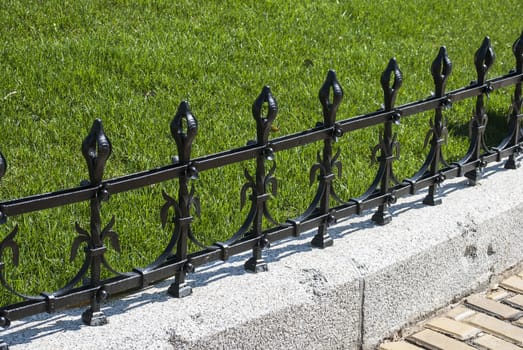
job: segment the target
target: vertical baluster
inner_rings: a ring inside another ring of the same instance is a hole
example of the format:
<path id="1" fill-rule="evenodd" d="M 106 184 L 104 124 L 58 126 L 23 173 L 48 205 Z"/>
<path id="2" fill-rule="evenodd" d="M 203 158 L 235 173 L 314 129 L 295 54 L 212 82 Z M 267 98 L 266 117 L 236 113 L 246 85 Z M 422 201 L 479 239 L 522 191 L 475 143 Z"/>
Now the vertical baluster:
<path id="1" fill-rule="evenodd" d="M 523 105 L 522 92 L 522 83 L 520 82 L 515 85 L 514 97 L 512 103 L 512 111 L 510 116 L 509 127 L 511 134 L 509 143 L 511 146 L 516 145 L 519 143 L 521 135 L 521 121 L 523 117 L 522 110 Z M 516 68 L 515 70 L 517 74 L 523 74 L 523 31 L 520 36 L 513 45 L 512 49 L 516 59 Z M 516 157 L 521 151 L 521 149 L 517 148 L 514 153 L 510 155 L 505 165 L 505 169 L 514 169 L 518 168 L 520 164 L 516 161 Z"/>
<path id="2" fill-rule="evenodd" d="M 490 86 L 486 86 L 482 94 L 477 97 L 474 115 L 470 122 L 471 138 L 469 149 L 466 156 L 460 163 L 462 164 L 471 161 L 477 161 L 477 167 L 465 174 L 471 185 L 475 185 L 480 179 L 482 170 L 486 165 L 481 159 L 481 154 L 482 150 L 488 151 L 484 137 L 488 119 L 485 106 L 485 97 L 487 97 L 491 90 Z M 477 80 L 477 85 L 484 85 L 486 81 L 487 72 L 493 64 L 495 60 L 495 56 L 489 37 L 485 37 L 481 47 L 476 51 L 474 59 L 478 79 Z"/>
<path id="3" fill-rule="evenodd" d="M 380 135 L 380 144 L 375 147 L 375 151 L 381 149 L 381 154 L 379 158 L 380 166 L 379 172 L 381 176 L 380 189 L 380 194 L 383 195 L 389 193 L 389 184 L 392 182 L 398 183 L 394 175 L 392 166 L 394 160 L 399 159 L 399 142 L 396 141 L 396 135 L 392 135 L 392 126 L 393 122 L 398 124 L 401 116 L 399 112 L 395 112 L 391 114 L 391 118 L 384 123 L 384 127 L 383 136 Z M 402 74 L 394 57 L 392 58 L 384 72 L 382 73 L 380 82 L 384 92 L 384 111 L 393 111 L 396 98 L 398 91 L 402 84 Z M 395 201 L 394 195 L 390 193 L 386 203 L 380 205 L 377 212 L 372 216 L 372 220 L 378 224 L 383 225 L 389 223 L 392 218 L 388 210 L 387 206 L 391 204 Z M 391 86 L 391 76 L 394 75 L 394 80 Z"/>
<path id="4" fill-rule="evenodd" d="M 263 220 L 263 216 L 269 216 L 266 207 L 266 202 L 270 195 L 265 191 L 269 180 L 275 183 L 272 177 L 272 173 L 275 167 L 275 164 L 270 172 L 270 176 L 265 176 L 265 164 L 267 160 L 274 161 L 274 155 L 273 150 L 270 146 L 268 139 L 272 123 L 276 117 L 278 109 L 276 101 L 272 95 L 269 87 L 265 86 L 259 96 L 252 105 L 252 113 L 257 125 L 257 137 L 256 144 L 265 148 L 256 156 L 256 173 L 255 184 L 252 195 L 252 200 L 256 202 L 256 212 L 252 228 L 252 233 L 254 236 L 261 237 L 258 244 L 253 249 L 253 255 L 244 265 L 245 269 L 250 272 L 258 272 L 267 271 L 267 265 L 262 256 L 262 250 L 268 246 L 269 242 L 266 238 L 262 237 L 263 229 L 262 224 Z M 262 115 L 263 104 L 267 104 L 267 116 Z"/>
<path id="5" fill-rule="evenodd" d="M 442 117 L 442 109 L 449 106 L 451 102 L 448 98 L 442 104 L 435 109 L 435 116 L 431 131 L 432 135 L 431 144 L 431 148 L 429 158 L 432 157 L 429 172 L 433 176 L 439 172 L 440 163 L 444 161 L 441 148 L 447 134 L 447 129 Z M 435 97 L 440 98 L 444 96 L 446 83 L 452 70 L 452 64 L 448 57 L 446 48 L 441 46 L 438 56 L 432 63 L 431 70 L 435 85 Z M 438 185 L 443 179 L 439 178 L 434 185 L 429 186 L 428 195 L 424 198 L 423 203 L 429 205 L 436 205 L 441 204 L 441 198 L 435 199 L 436 191 Z"/>
<path id="6" fill-rule="evenodd" d="M 329 225 L 335 222 L 335 218 L 333 213 L 329 213 L 330 205 L 330 197 L 332 190 L 332 182 L 335 176 L 332 172 L 333 164 L 332 144 L 336 139 L 342 135 L 341 129 L 336 127 L 336 114 L 343 97 L 343 91 L 337 80 L 335 72 L 330 70 L 324 83 L 320 89 L 319 94 L 319 98 L 322 105 L 323 116 L 324 120 L 322 126 L 332 128 L 332 137 L 324 139 L 323 156 L 318 165 L 320 172 L 319 181 L 320 179 L 320 186 L 323 190 L 320 202 L 320 213 L 324 215 L 328 214 L 324 222 L 319 226 L 318 231 L 311 243 L 314 247 L 324 248 L 333 245 L 333 241 L 327 231 Z M 333 94 L 332 103 L 329 96 L 331 89 Z M 336 163 L 340 171 L 341 163 Z"/>
<path id="7" fill-rule="evenodd" d="M 193 141 L 197 134 L 198 126 L 197 120 L 193 115 L 187 102 L 183 101 L 179 106 L 178 110 L 170 125 L 171 133 L 176 142 L 178 153 L 178 162 L 182 165 L 187 165 L 186 172 L 179 177 L 178 203 L 176 207 L 175 226 L 173 235 L 178 235 L 175 258 L 180 261 L 186 260 L 188 251 L 188 240 L 191 223 L 193 219 L 191 215 L 190 210 L 192 203 L 192 191 L 190 192 L 188 188 L 188 182 L 192 179 L 198 178 L 198 172 L 195 164 L 190 162 L 190 155 Z M 175 275 L 175 280 L 167 292 L 174 297 L 184 297 L 192 294 L 192 289 L 186 282 L 186 273 L 194 271 L 191 262 L 186 262 L 184 266 Z M 187 131 L 184 130 L 184 122 L 185 120 Z"/>
<path id="8" fill-rule="evenodd" d="M 77 229 L 81 236 L 76 240 L 88 240 L 88 244 L 87 257 L 90 261 L 90 278 L 89 282 L 91 287 L 99 287 L 102 259 L 106 250 L 101 237 L 102 233 L 100 212 L 101 202 L 109 199 L 109 194 L 105 188 L 101 186 L 105 164 L 111 153 L 112 148 L 109 140 L 105 135 L 101 121 L 98 118 L 93 124 L 89 134 L 82 143 L 82 153 L 86 160 L 89 172 L 90 181 L 89 186 L 99 186 L 97 193 L 90 201 L 90 234 L 84 231 L 77 225 Z M 102 325 L 108 322 L 106 317 L 100 309 L 100 305 L 107 297 L 106 292 L 100 288 L 91 297 L 91 306 L 82 315 L 83 322 L 89 325 Z"/>

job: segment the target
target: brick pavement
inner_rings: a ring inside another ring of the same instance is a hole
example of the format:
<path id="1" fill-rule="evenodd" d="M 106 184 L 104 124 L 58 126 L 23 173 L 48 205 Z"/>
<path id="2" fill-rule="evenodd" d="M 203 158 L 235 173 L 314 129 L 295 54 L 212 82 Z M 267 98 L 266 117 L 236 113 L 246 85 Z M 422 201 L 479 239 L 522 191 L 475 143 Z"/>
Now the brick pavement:
<path id="1" fill-rule="evenodd" d="M 416 331 L 400 340 L 391 342 L 384 342 L 377 349 L 382 350 L 472 350 L 476 349 L 483 350 L 523 350 L 523 271 L 501 281 L 497 287 L 486 292 L 472 295 L 468 297 L 442 314 L 423 322 Z"/>

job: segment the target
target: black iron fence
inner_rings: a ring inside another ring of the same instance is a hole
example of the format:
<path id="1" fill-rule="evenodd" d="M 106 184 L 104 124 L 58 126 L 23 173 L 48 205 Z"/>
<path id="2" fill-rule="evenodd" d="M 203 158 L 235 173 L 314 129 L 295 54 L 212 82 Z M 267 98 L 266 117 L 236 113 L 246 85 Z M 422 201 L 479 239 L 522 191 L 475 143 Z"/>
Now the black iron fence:
<path id="1" fill-rule="evenodd" d="M 90 207 L 90 226 L 88 230 L 76 225 L 77 236 L 71 246 L 71 260 L 77 258 L 79 249 L 83 246 L 85 253 L 82 266 L 66 285 L 58 291 L 31 296 L 21 294 L 10 286 L 6 272 L 8 263 L 17 265 L 19 261 L 18 230 L 17 226 L 0 242 L 0 281 L 7 290 L 23 298 L 23 302 L 1 306 L 0 311 L 0 326 L 8 327 L 11 321 L 35 314 L 54 311 L 88 303 L 89 307 L 82 315 L 83 322 L 90 325 L 101 325 L 107 322 L 100 305 L 110 296 L 144 288 L 151 284 L 174 276 L 174 280 L 167 293 L 181 298 L 191 294 L 191 286 L 186 283 L 186 275 L 199 266 L 251 250 L 253 255 L 245 264 L 246 271 L 257 272 L 268 270 L 262 252 L 273 242 L 314 229 L 318 230 L 311 243 L 315 247 L 324 248 L 334 244 L 327 227 L 337 221 L 377 207 L 372 220 L 381 226 L 391 221 L 389 207 L 400 197 L 411 195 L 428 188 L 423 204 L 432 205 L 440 204 L 436 189 L 448 179 L 465 176 L 473 185 L 480 180 L 482 170 L 488 163 L 505 161 L 505 168 L 514 169 L 519 166 L 517 158 L 523 146 L 522 130 L 523 32 L 512 47 L 517 67 L 508 74 L 487 80 L 487 72 L 494 62 L 495 56 L 489 38 L 485 38 L 474 56 L 478 79 L 465 87 L 447 93 L 445 86 L 452 69 L 445 47 L 441 47 L 431 67 L 435 90 L 433 97 L 395 107 L 395 100 L 402 83 L 402 74 L 395 59 L 391 59 L 381 77 L 381 84 L 384 94 L 384 107 L 376 112 L 337 121 L 336 114 L 344 95 L 334 71 L 330 71 L 318 94 L 323 110 L 323 122 L 311 129 L 269 140 L 270 129 L 278 111 L 277 103 L 269 88 L 265 86 L 253 105 L 252 111 L 256 123 L 257 139 L 243 147 L 197 158 L 191 158 L 191 146 L 197 135 L 198 124 L 187 103 L 183 101 L 169 127 L 179 152 L 174 163 L 163 167 L 106 180 L 103 176 L 105 164 L 111 153 L 111 145 L 100 120 L 95 120 L 89 133 L 82 144 L 82 152 L 88 166 L 89 181 L 81 186 L 55 192 L 0 202 L 0 218 L 2 222 L 21 214 L 87 201 Z M 112 268 L 105 256 L 109 244 L 115 250 L 119 250 L 119 236 L 112 230 L 114 219 L 104 225 L 101 219 L 101 203 L 117 194 L 178 178 L 178 196 L 163 192 L 164 204 L 159 213 L 164 226 L 172 217 L 174 230 L 163 252 L 148 266 L 121 273 Z M 200 204 L 190 183 L 202 172 L 235 163 L 254 159 L 256 163 L 255 173 L 244 172 L 247 181 L 240 191 L 241 205 L 250 204 L 250 210 L 242 226 L 226 241 L 207 246 L 198 241 L 192 231 L 193 216 L 200 213 Z M 314 198 L 303 214 L 280 224 L 272 218 L 267 201 L 276 193 L 277 183 L 275 178 L 276 166 L 273 160 L 277 152 L 323 141 L 323 150 L 310 170 L 310 183 L 318 187 Z M 357 198 L 341 199 L 334 190 L 333 181 L 341 176 L 340 150 L 333 152 L 333 143 L 344 134 L 376 125 L 383 125 L 383 131 L 371 156 L 380 166 L 370 188 Z M 394 163 L 399 158 L 399 143 L 393 133 L 393 125 L 406 118 L 432 109 L 434 113 L 425 142 L 431 147 L 421 168 L 413 177 L 399 181 L 394 174 Z M 449 164 L 442 153 L 442 147 L 448 134 L 443 111 L 455 102 L 476 97 L 474 112 L 469 125 L 471 133 L 468 151 L 460 160 Z M 506 136 L 497 147 L 487 147 L 484 136 L 487 125 L 485 98 L 497 89 L 515 86 Z M 7 167 L 5 158 L 0 155 L 0 177 L 4 176 Z M 201 248 L 193 253 L 188 250 L 189 241 Z M 113 277 L 102 279 L 101 269 L 107 270 Z"/>

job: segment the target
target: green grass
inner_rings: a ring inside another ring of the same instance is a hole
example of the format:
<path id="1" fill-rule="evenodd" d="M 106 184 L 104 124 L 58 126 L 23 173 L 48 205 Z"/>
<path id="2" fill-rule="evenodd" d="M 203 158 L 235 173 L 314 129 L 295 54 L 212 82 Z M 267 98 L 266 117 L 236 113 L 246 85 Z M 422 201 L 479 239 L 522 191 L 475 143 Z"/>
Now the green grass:
<path id="1" fill-rule="evenodd" d="M 177 151 L 168 127 L 180 101 L 187 98 L 199 123 L 199 134 L 192 149 L 194 157 L 242 146 L 255 136 L 255 123 L 250 112 L 252 103 L 264 85 L 270 85 L 279 105 L 276 137 L 313 127 L 322 118 L 317 93 L 329 68 L 335 69 L 346 94 L 337 119 L 377 110 L 383 102 L 379 78 L 391 57 L 396 57 L 405 79 L 396 104 L 400 104 L 427 97 L 434 88 L 429 68 L 441 45 L 446 45 L 454 68 L 448 84 L 448 91 L 465 85 L 476 78 L 473 56 L 486 34 L 490 36 L 498 59 L 488 76 L 506 74 L 515 64 L 510 47 L 522 30 L 519 14 L 523 8 L 520 0 L 488 1 L 313 1 L 102 1 L 3 1 L 0 5 L 0 148 L 10 166 L 0 185 L 0 198 L 7 199 L 71 187 L 89 176 L 79 148 L 94 118 L 101 118 L 114 149 L 104 176 L 108 178 L 166 165 Z M 67 263 L 76 221 L 88 228 L 87 202 L 12 218 L 2 227 L 1 236 L 7 235 L 15 224 L 19 224 L 20 268 L 10 269 L 16 287 L 30 293 L 56 289 L 75 273 L 80 261 L 71 266 Z M 114 196 L 102 207 L 104 224 L 116 216 L 115 230 L 119 233 L 123 253 L 109 252 L 111 262 L 124 272 L 152 261 L 165 245 L 171 232 L 160 227 L 161 189 L 175 196 L 177 181 Z M 239 211 L 240 189 L 244 182 L 243 167 L 254 168 L 251 161 L 202 173 L 195 185 L 202 204 L 202 218 L 194 221 L 196 236 L 208 243 L 227 238 L 241 225 L 247 210 Z M 277 153 L 279 193 L 269 204 L 279 221 L 299 214 L 311 200 L 315 189 L 308 186 L 308 173 L 320 144 Z M 376 167 L 370 167 L 370 149 L 377 143 L 380 127 L 345 135 L 336 146 L 342 148 L 343 178 L 335 184 L 343 199 L 359 195 L 372 180 Z M 400 179 L 412 175 L 422 163 L 427 150 L 421 148 L 432 112 L 408 119 L 395 129 L 402 145 L 402 159 L 394 165 Z M 445 152 L 449 160 L 457 160 L 467 149 L 467 126 L 474 102 L 457 103 L 447 114 L 451 134 Z M 489 111 L 500 119 L 507 114 L 512 89 L 498 92 L 489 99 Z M 500 135 L 489 134 L 489 143 L 495 144 Z M 0 294 L 1 301 L 13 301 L 7 294 Z"/>

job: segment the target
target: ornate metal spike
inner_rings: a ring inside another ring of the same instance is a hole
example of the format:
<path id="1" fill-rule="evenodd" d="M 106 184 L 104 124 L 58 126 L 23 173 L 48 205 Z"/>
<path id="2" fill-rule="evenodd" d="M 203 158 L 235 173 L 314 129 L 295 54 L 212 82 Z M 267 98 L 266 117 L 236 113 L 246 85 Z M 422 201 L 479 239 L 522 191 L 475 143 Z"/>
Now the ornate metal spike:
<path id="1" fill-rule="evenodd" d="M 335 119 L 338 108 L 343 98 L 343 90 L 338 81 L 334 70 L 329 70 L 325 81 L 319 91 L 319 98 L 323 108 L 324 124 L 326 126 L 333 126 L 335 122 Z M 332 92 L 332 103 L 330 98 L 331 90 Z"/>
<path id="2" fill-rule="evenodd" d="M 171 133 L 176 143 L 180 162 L 184 163 L 189 161 L 193 141 L 197 135 L 198 127 L 198 122 L 191 112 L 189 104 L 187 101 L 182 101 L 179 106 L 177 111 L 170 125 Z M 187 130 L 184 130 L 184 119 L 186 122 Z"/>
<path id="3" fill-rule="evenodd" d="M 95 185 L 102 181 L 105 165 L 112 151 L 112 147 L 110 142 L 104 132 L 102 123 L 100 119 L 96 119 L 93 123 L 90 132 L 84 140 L 82 144 L 82 153 L 87 162 L 88 169 L 91 183 Z"/>
<path id="4" fill-rule="evenodd" d="M 275 119 L 277 115 L 278 110 L 277 103 L 272 94 L 269 86 L 265 86 L 262 91 L 258 97 L 254 102 L 252 106 L 252 113 L 257 125 L 257 141 L 258 145 L 267 144 L 272 124 Z M 263 105 L 267 103 L 267 115 L 263 117 L 262 113 Z"/>
<path id="5" fill-rule="evenodd" d="M 382 73 L 380 82 L 384 92 L 384 106 L 385 110 L 391 110 L 394 106 L 397 94 L 402 84 L 403 79 L 402 74 L 399 68 L 395 58 L 391 58 L 385 71 Z M 391 86 L 391 76 L 395 77 Z"/>
<path id="6" fill-rule="evenodd" d="M 491 45 L 490 37 L 486 36 L 483 41 L 481 46 L 476 52 L 474 57 L 474 61 L 478 77 L 478 84 L 484 84 L 486 77 L 487 72 L 493 64 L 495 60 L 495 54 Z"/>
<path id="7" fill-rule="evenodd" d="M 433 62 L 431 66 L 431 71 L 434 81 L 436 89 L 435 96 L 438 97 L 442 97 L 445 89 L 446 83 L 452 71 L 452 64 L 448 56 L 447 51 L 445 46 L 441 46 L 436 58 Z"/>

